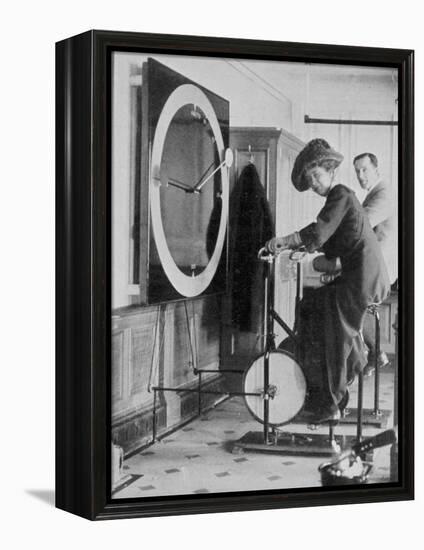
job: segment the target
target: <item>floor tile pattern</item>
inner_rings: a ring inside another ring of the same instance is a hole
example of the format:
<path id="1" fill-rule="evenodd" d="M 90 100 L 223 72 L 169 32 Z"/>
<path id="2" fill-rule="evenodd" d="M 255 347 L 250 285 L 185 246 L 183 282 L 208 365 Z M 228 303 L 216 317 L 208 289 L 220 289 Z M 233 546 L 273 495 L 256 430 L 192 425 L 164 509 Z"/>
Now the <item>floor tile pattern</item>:
<path id="1" fill-rule="evenodd" d="M 245 406 L 242 398 L 237 397 L 222 402 L 215 408 L 209 411 L 180 430 L 125 460 L 125 476 L 131 475 L 130 481 L 120 486 L 113 494 L 113 498 L 139 498 L 141 493 L 143 497 L 185 494 L 194 494 L 253 490 L 295 488 L 321 486 L 318 465 L 325 461 L 322 457 L 286 456 L 279 454 L 244 453 L 240 456 L 231 453 L 232 443 L 251 430 L 260 431 L 263 427 L 251 417 Z M 369 482 L 390 482 L 390 447 L 385 447 L 374 452 L 374 466 Z M 381 371 L 380 382 L 381 405 L 389 409 L 393 409 L 393 369 L 389 367 Z M 370 376 L 364 382 L 364 407 L 373 407 L 374 376 Z M 356 425 L 337 425 L 335 433 L 341 435 L 355 435 Z M 311 434 L 305 424 L 291 424 L 284 427 L 284 431 Z M 350 388 L 350 406 L 356 407 L 357 387 L 356 381 Z M 382 430 L 364 426 L 363 437 L 371 436 Z M 328 427 L 320 427 L 312 433 L 328 433 Z"/>

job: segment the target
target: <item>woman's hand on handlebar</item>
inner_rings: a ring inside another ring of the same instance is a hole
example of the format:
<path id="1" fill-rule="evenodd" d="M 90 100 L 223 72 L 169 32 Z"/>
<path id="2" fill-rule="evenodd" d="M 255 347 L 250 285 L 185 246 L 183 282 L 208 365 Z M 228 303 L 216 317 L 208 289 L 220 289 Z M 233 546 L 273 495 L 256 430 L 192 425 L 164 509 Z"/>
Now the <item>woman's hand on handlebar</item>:
<path id="1" fill-rule="evenodd" d="M 302 242 L 300 238 L 299 233 L 296 232 L 283 237 L 275 237 L 267 242 L 264 247 L 271 253 L 274 254 L 278 254 L 284 250 L 289 249 L 293 249 L 297 248 L 301 246 Z"/>
<path id="2" fill-rule="evenodd" d="M 288 248 L 285 238 L 286 237 L 275 237 L 271 239 L 265 244 L 265 246 L 266 250 L 271 253 L 274 254 L 278 254 L 284 250 Z"/>

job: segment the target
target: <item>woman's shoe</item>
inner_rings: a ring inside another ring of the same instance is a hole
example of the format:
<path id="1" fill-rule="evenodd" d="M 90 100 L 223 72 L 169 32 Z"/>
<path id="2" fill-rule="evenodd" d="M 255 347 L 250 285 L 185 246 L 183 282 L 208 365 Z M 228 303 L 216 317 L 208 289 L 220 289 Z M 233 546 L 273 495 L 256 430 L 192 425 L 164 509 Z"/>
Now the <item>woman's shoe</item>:
<path id="1" fill-rule="evenodd" d="M 334 425 L 337 424 L 341 417 L 340 408 L 334 404 L 324 407 L 318 410 L 314 416 L 310 421 L 311 424 L 317 424 L 330 423 Z"/>
<path id="2" fill-rule="evenodd" d="M 374 373 L 375 369 L 375 361 L 374 357 L 370 356 L 368 358 L 368 363 L 363 370 L 363 374 L 366 378 L 370 376 Z M 384 351 L 383 351 L 379 353 L 378 360 L 378 368 L 380 369 L 388 365 L 390 362 L 387 355 Z"/>

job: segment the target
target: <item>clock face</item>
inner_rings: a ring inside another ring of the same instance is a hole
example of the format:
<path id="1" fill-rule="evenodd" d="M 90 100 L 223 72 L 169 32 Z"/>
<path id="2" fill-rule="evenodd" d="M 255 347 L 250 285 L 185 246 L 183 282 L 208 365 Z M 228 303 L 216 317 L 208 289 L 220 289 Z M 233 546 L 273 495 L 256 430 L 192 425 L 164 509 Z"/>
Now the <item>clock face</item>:
<path id="1" fill-rule="evenodd" d="M 149 93 L 152 89 L 152 73 L 161 75 L 161 97 L 155 96 L 155 116 L 151 127 L 149 184 L 150 224 L 148 296 L 151 303 L 210 294 L 225 290 L 226 280 L 226 249 L 229 185 L 228 138 L 228 103 L 224 100 L 179 75 L 177 80 L 174 72 L 153 60 L 149 60 L 150 68 Z M 164 78 L 169 84 L 168 93 L 164 94 L 163 86 Z"/>

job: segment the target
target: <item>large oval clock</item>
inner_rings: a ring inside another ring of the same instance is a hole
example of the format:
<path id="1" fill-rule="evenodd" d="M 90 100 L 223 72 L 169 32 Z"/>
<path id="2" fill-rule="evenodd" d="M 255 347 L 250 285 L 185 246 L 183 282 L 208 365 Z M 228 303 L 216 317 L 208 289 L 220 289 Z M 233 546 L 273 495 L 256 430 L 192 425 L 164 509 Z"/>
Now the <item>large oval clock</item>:
<path id="1" fill-rule="evenodd" d="M 148 137 L 149 145 L 149 246 L 146 287 L 148 302 L 154 303 L 225 291 L 226 286 L 227 260 L 227 231 L 229 192 L 229 170 L 232 163 L 232 155 L 228 145 L 228 135 L 229 113 L 228 102 L 190 80 L 154 60 L 149 59 L 143 78 L 143 91 L 147 90 L 143 112 L 148 122 L 148 131 L 141 139 Z"/>

